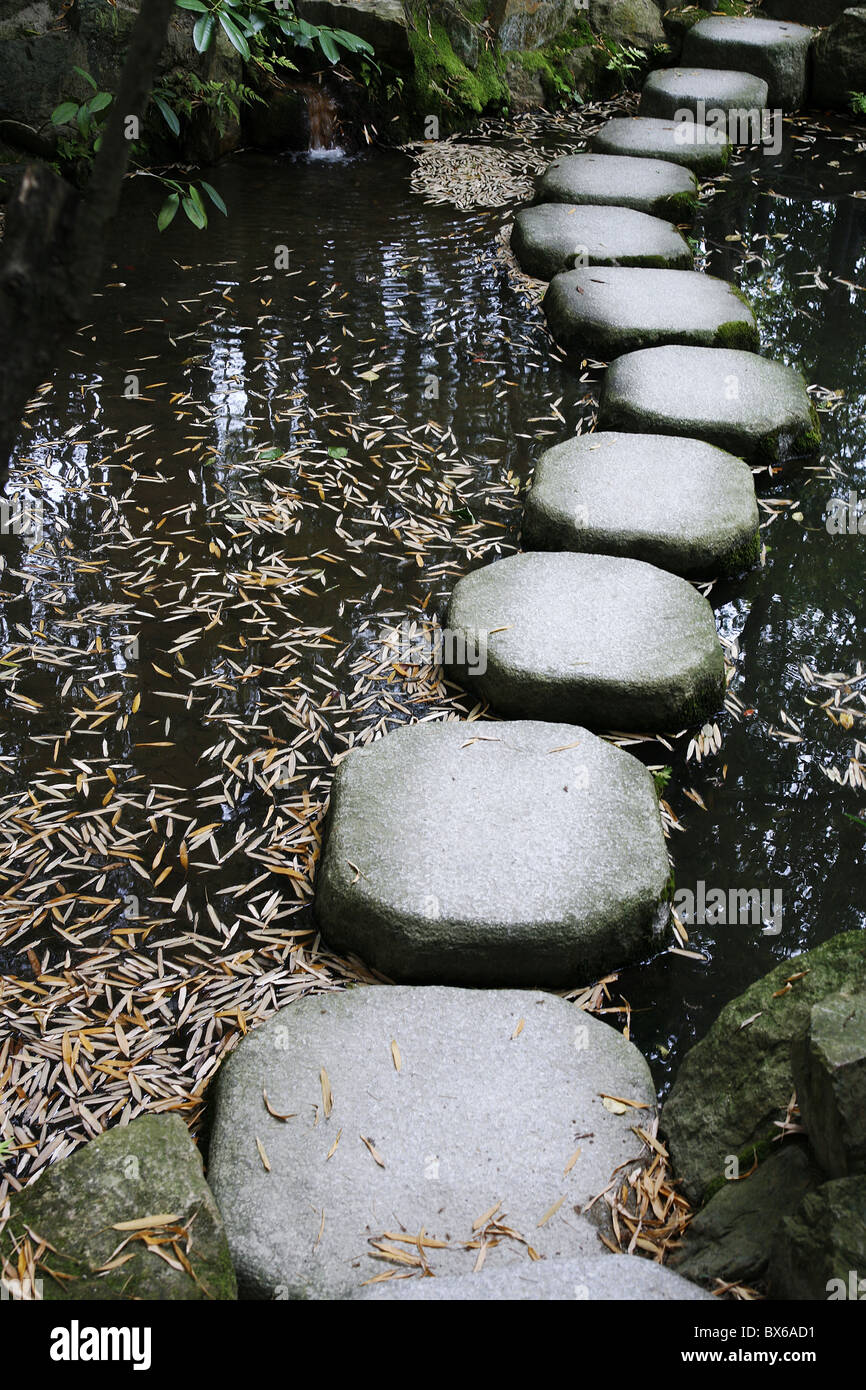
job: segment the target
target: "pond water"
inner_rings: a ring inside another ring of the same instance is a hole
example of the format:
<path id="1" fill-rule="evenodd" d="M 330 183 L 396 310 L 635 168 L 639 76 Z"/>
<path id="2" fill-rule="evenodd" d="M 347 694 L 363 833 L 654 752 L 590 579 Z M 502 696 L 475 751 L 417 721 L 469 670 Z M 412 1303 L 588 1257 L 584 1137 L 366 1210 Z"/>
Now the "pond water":
<path id="1" fill-rule="evenodd" d="M 541 316 L 506 269 L 496 238 L 508 209 L 466 212 L 427 203 L 410 189 L 411 166 L 404 154 L 377 152 L 337 161 L 234 156 L 209 174 L 231 210 L 200 234 L 180 220 L 158 237 L 148 179 L 134 180 L 116 228 L 111 265 L 92 317 L 30 413 L 6 494 L 28 487 L 44 501 L 43 537 L 3 536 L 3 663 L 0 963 L 15 987 L 4 995 L 7 1026 L 47 1006 L 31 1041 L 50 1032 L 53 993 L 96 951 L 105 953 L 98 988 L 60 1006 L 63 1030 L 122 1022 L 129 1059 L 159 1009 L 157 1036 L 134 1068 L 131 1099 L 116 1070 L 106 1111 L 89 1096 L 90 1116 L 111 1116 L 172 1095 L 164 1077 L 192 1070 L 198 1090 L 177 1086 L 190 1106 L 206 1080 L 194 1057 L 221 1052 L 233 1032 L 292 995 L 287 981 L 352 978 L 355 966 L 320 953 L 307 906 L 329 765 L 350 743 L 408 719 L 474 708 L 382 651 L 382 627 L 440 617 L 455 577 L 518 544 L 521 486 L 541 448 L 591 424 L 595 376 L 570 370 L 550 351 Z M 743 713 L 719 715 L 719 754 L 686 760 L 688 739 L 639 749 L 648 762 L 673 767 L 666 797 L 685 829 L 672 837 L 678 886 L 782 892 L 781 931 L 766 934 L 762 925 L 689 925 L 691 956 L 668 953 L 621 974 L 611 989 L 632 1007 L 631 1029 L 664 1090 L 685 1052 L 729 999 L 782 958 L 865 922 L 866 790 L 827 778 L 857 758 L 866 684 L 812 684 L 803 672 L 855 676 L 866 655 L 862 626 L 864 537 L 827 533 L 828 499 L 866 488 L 866 200 L 866 164 L 850 131 L 818 131 L 801 123 L 777 160 L 755 156 L 720 183 L 694 229 L 711 272 L 739 280 L 755 302 L 765 353 L 796 364 L 823 392 L 824 456 L 757 479 L 759 496 L 769 499 L 766 567 L 711 592 L 722 632 L 739 646 L 733 689 Z M 87 1132 L 75 1104 L 63 1122 Z"/>

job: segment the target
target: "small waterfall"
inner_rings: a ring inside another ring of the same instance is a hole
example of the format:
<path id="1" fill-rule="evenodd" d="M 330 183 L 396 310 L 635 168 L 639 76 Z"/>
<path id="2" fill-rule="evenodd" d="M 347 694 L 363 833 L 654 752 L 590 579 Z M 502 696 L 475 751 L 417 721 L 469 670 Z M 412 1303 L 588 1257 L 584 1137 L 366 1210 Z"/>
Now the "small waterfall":
<path id="1" fill-rule="evenodd" d="M 324 88 L 318 85 L 311 85 L 305 89 L 309 124 L 309 153 L 311 158 L 340 158 L 344 152 L 336 142 L 338 122 L 338 114 L 336 104 L 330 93 Z"/>

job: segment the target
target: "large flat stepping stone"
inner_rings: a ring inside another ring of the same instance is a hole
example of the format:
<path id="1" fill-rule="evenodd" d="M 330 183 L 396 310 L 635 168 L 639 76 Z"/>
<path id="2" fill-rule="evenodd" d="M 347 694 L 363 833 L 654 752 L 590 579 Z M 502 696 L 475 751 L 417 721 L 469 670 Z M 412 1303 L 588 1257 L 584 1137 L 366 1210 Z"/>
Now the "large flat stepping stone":
<path id="1" fill-rule="evenodd" d="M 588 267 L 560 273 L 553 278 L 542 303 L 553 338 L 569 354 L 609 359 L 633 350 L 670 344 L 733 348 L 757 352 L 761 343 L 754 313 L 743 295 L 726 281 L 693 271 L 615 267 Z"/>
<path id="2" fill-rule="evenodd" d="M 820 426 L 801 375 L 785 365 L 742 351 L 670 346 L 631 352 L 611 363 L 605 378 L 598 422 L 601 429 L 641 432 L 660 432 L 702 438 L 753 463 L 774 463 L 813 452 L 820 444 Z"/>
<path id="3" fill-rule="evenodd" d="M 601 154 L 655 159 L 675 163 L 691 169 L 700 177 L 711 178 L 723 172 L 729 160 L 732 147 L 725 134 L 714 127 L 651 117 L 622 117 L 609 120 L 590 141 L 592 151 Z"/>
<path id="4" fill-rule="evenodd" d="M 771 107 L 794 110 L 805 104 L 807 87 L 807 67 L 813 30 L 803 25 L 765 19 L 710 17 L 691 27 L 684 37 L 682 60 L 684 65 L 750 72 L 768 83 L 768 102 Z"/>
<path id="5" fill-rule="evenodd" d="M 695 174 L 681 165 L 664 160 L 584 153 L 557 158 L 541 176 L 537 185 L 537 202 L 542 203 L 565 203 L 573 205 L 594 205 L 626 207 L 677 223 L 690 219 L 698 200 L 699 186 Z"/>
<path id="6" fill-rule="evenodd" d="M 484 723 L 452 721 L 404 728 L 346 756 L 336 773 L 314 908 L 323 936 L 333 948 L 354 953 L 392 979 L 422 983 L 567 986 L 652 954 L 667 918 L 667 859 L 653 781 L 641 763 L 577 726 L 545 723 Z"/>
<path id="7" fill-rule="evenodd" d="M 749 111 L 758 113 L 755 128 L 760 133 L 760 113 L 767 107 L 768 87 L 766 81 L 749 73 L 707 68 L 673 68 L 651 72 L 644 83 L 639 108 L 640 114 L 647 117 L 674 118 L 677 114 L 687 112 L 703 122 L 711 112 Z"/>
<path id="8" fill-rule="evenodd" d="M 645 1258 L 625 1255 L 603 1255 L 577 1259 L 559 1259 L 527 1263 L 521 1259 L 495 1271 L 485 1267 L 477 1274 L 440 1277 L 400 1277 L 366 1287 L 356 1296 L 364 1301 L 674 1301 L 715 1301 L 713 1295 L 667 1268 Z"/>
<path id="9" fill-rule="evenodd" d="M 759 517 L 752 472 L 744 461 L 703 442 L 669 436 L 599 432 L 574 438 L 545 452 L 536 464 L 532 486 L 527 495 L 523 524 L 523 545 L 526 550 L 578 551 L 632 557 L 695 580 L 737 573 L 755 563 L 760 552 Z"/>
<path id="10" fill-rule="evenodd" d="M 180 1116 L 148 1114 L 108 1130 L 45 1170 L 30 1186 L 11 1196 L 9 1220 L 0 1231 L 0 1261 L 3 1267 L 4 1296 L 51 1301 L 195 1301 L 236 1299 L 237 1290 L 222 1218 L 204 1176 L 200 1154 Z M 35 1270 L 36 1287 L 28 1286 L 25 1260 L 19 1288 L 7 1286 L 7 1275 L 18 1268 L 17 1252 L 29 1241 L 34 1249 L 44 1239 L 48 1248 Z M 169 1261 L 155 1257 L 147 1242 L 159 1243 Z"/>
<path id="11" fill-rule="evenodd" d="M 629 208 L 551 203 L 521 209 L 516 215 L 511 238 L 511 247 L 522 269 L 528 274 L 542 280 L 550 280 L 555 274 L 579 265 L 598 265 L 655 266 L 676 269 L 692 269 L 693 255 L 685 238 L 669 222 Z"/>
<path id="12" fill-rule="evenodd" d="M 588 1219 L 575 1214 L 607 1186 L 619 1165 L 639 1166 L 644 1148 L 631 1127 L 652 1123 L 656 1093 L 646 1064 L 637 1049 L 616 1030 L 553 995 L 532 992 L 363 986 L 301 998 L 252 1031 L 222 1066 L 216 1082 L 208 1177 L 221 1206 L 242 1296 L 271 1299 L 340 1299 L 352 1296 L 370 1279 L 422 1267 L 418 1241 L 424 1233 L 423 1257 L 435 1277 L 472 1275 L 482 1243 L 488 1242 L 483 1269 L 490 1272 L 533 1265 L 528 1245 L 541 1257 L 589 1260 L 602 1247 Z M 626 1106 L 605 1107 L 604 1095 L 638 1103 Z M 603 1200 L 589 1214 L 600 1222 L 606 1219 Z"/>
<path id="13" fill-rule="evenodd" d="M 604 555 L 544 552 L 515 555 L 468 574 L 454 586 L 446 626 L 454 633 L 453 654 L 477 652 L 481 634 L 487 634 L 486 668 L 479 673 L 480 663 L 452 660 L 450 673 L 481 695 L 502 716 L 560 719 L 616 731 L 675 731 L 705 718 L 721 706 L 725 684 L 723 658 L 710 605 L 687 581 L 642 562 Z"/>

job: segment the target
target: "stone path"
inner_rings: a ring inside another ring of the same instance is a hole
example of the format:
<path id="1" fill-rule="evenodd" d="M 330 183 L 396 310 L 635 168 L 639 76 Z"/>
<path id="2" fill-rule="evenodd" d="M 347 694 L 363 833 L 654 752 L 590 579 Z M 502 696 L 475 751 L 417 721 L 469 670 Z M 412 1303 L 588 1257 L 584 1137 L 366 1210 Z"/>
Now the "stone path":
<path id="1" fill-rule="evenodd" d="M 391 978 L 416 982 L 563 986 L 605 971 L 610 958 L 640 960 L 655 950 L 668 922 L 668 864 L 653 781 L 640 762 L 578 726 L 526 720 L 513 723 L 441 723 L 409 726 L 347 756 L 337 770 L 317 891 L 316 912 L 325 937 L 341 950 L 354 952 Z M 544 569 L 544 556 L 522 556 L 517 560 Z M 702 605 L 706 603 L 683 581 L 673 581 Z M 716 636 L 706 607 L 706 644 Z"/>
<path id="2" fill-rule="evenodd" d="M 634 434 L 599 431 L 570 439 L 540 455 L 526 500 L 522 538 L 524 550 L 574 550 L 632 557 L 695 580 L 742 572 L 756 562 L 760 551 L 759 515 L 751 470 L 743 460 L 697 440 L 657 434 Z"/>
<path id="3" fill-rule="evenodd" d="M 524 986 L 570 987 L 654 952 L 669 919 L 669 869 L 655 788 L 643 764 L 583 728 L 670 732 L 712 716 L 722 703 L 726 677 L 712 609 L 688 579 L 735 573 L 755 562 L 761 545 L 751 463 L 777 462 L 818 447 L 818 421 L 799 373 L 760 357 L 754 314 L 732 286 L 693 273 L 689 246 L 672 222 L 690 218 L 699 177 L 722 173 L 732 149 L 724 135 L 696 119 L 708 109 L 798 105 L 804 98 L 809 31 L 792 24 L 713 18 L 696 23 L 687 36 L 682 68 L 650 75 L 638 117 L 608 121 L 588 153 L 557 159 L 538 183 L 538 200 L 515 217 L 512 246 L 526 272 L 551 282 L 544 303 L 554 338 L 570 354 L 609 360 L 596 433 L 565 441 L 541 456 L 526 506 L 523 542 L 527 550 L 462 577 L 451 594 L 444 661 L 450 673 L 515 722 L 420 723 L 348 752 L 336 773 L 317 883 L 316 916 L 325 938 L 395 983 L 303 998 L 255 1029 L 223 1066 L 217 1082 L 209 1176 L 222 1211 L 241 1293 L 264 1298 L 466 1299 L 703 1298 L 702 1291 L 645 1260 L 611 1256 L 597 1238 L 610 1216 L 599 1194 L 652 1154 L 640 1134 L 655 1133 L 655 1092 L 644 1059 L 619 1032 L 552 995 L 527 993 Z M 834 1021 L 820 1018 L 814 1031 L 835 1044 Z"/>
<path id="4" fill-rule="evenodd" d="M 526 274 L 545 280 L 578 264 L 670 267 L 674 269 L 687 269 L 693 267 L 693 255 L 685 238 L 672 224 L 630 208 L 550 203 L 520 210 L 515 218 L 511 247 Z"/>
<path id="5" fill-rule="evenodd" d="M 643 1148 L 632 1127 L 653 1124 L 656 1091 L 644 1057 L 617 1030 L 552 995 L 533 992 L 363 986 L 301 999 L 253 1030 L 222 1067 L 217 1078 L 208 1177 L 222 1211 L 242 1298 L 345 1298 L 390 1267 L 382 1255 L 401 1249 L 420 1266 L 418 1238 L 425 1233 L 424 1259 L 435 1276 L 473 1276 L 481 1244 L 488 1244 L 484 1269 L 510 1277 L 534 1264 L 528 1246 L 551 1268 L 559 1258 L 582 1262 L 604 1251 L 596 1231 L 609 1231 L 609 1212 L 602 1201 L 584 1218 L 574 1212 L 597 1196 L 620 1165 L 634 1166 Z M 605 1106 L 605 1096 L 631 1102 Z"/>
<path id="6" fill-rule="evenodd" d="M 554 275 L 542 304 L 553 338 L 562 349 L 577 357 L 590 356 L 606 360 L 637 349 L 665 345 L 724 347 L 758 351 L 759 335 L 753 311 L 745 299 L 728 282 L 692 271 L 617 267 L 576 269 Z"/>

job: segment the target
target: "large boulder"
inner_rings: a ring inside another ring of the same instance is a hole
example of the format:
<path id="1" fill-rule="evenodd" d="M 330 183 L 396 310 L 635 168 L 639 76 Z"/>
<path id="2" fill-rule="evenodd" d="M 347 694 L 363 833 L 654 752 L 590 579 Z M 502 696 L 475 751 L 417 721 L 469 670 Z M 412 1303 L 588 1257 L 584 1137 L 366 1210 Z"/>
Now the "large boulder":
<path id="1" fill-rule="evenodd" d="M 230 1300 L 236 1298 L 236 1285 L 221 1215 L 204 1177 L 200 1155 L 180 1117 L 172 1115 L 144 1115 L 123 1126 L 112 1128 L 45 1171 L 35 1182 L 11 1198 L 10 1217 L 0 1234 L 4 1284 L 10 1267 L 17 1267 L 16 1251 L 45 1242 L 45 1254 L 36 1264 L 37 1294 L 46 1300 Z"/>
<path id="2" fill-rule="evenodd" d="M 537 49 L 566 28 L 574 13 L 574 0 L 491 0 L 487 7 L 500 47 L 504 51 L 523 51 Z"/>
<path id="3" fill-rule="evenodd" d="M 858 990 L 866 986 L 866 932 L 855 931 L 837 936 L 806 954 L 786 960 L 724 1008 L 706 1037 L 687 1054 L 662 1111 L 662 1127 L 668 1142 L 675 1171 L 692 1202 L 701 1200 L 709 1184 L 723 1180 L 728 1159 L 739 1155 L 742 1170 L 751 1166 L 755 1147 L 761 1147 L 780 1133 L 775 1123 L 784 1119 L 794 1087 L 793 1051 L 808 1033 L 813 1005 L 838 989 Z"/>
<path id="4" fill-rule="evenodd" d="M 804 1197 L 798 1209 L 782 1221 L 771 1254 L 769 1274 L 770 1295 L 775 1299 L 829 1301 L 866 1299 L 866 1177 L 858 1176 L 829 1182 Z"/>
<path id="5" fill-rule="evenodd" d="M 509 557 L 477 570 L 457 582 L 449 605 L 447 627 L 456 639 L 448 664 L 451 673 L 508 718 L 553 718 L 601 729 L 636 732 L 673 732 L 715 714 L 723 701 L 725 682 L 723 657 L 710 604 L 687 581 L 640 561 L 599 554 L 532 552 Z M 486 659 L 482 667 L 471 658 L 481 633 L 486 635 Z"/>
<path id="6" fill-rule="evenodd" d="M 866 93 L 866 6 L 847 8 L 833 25 L 818 36 L 814 49 L 812 89 L 812 103 L 819 106 L 849 108 L 851 93 Z"/>
<path id="7" fill-rule="evenodd" d="M 656 1092 L 642 1055 L 619 1032 L 553 995 L 516 991 L 361 986 L 299 999 L 245 1036 L 217 1078 L 209 1156 L 209 1178 L 222 1209 L 242 1297 L 343 1300 L 377 1276 L 429 1268 L 435 1277 L 471 1275 L 483 1248 L 485 1273 L 530 1267 L 535 1256 L 584 1260 L 604 1251 L 590 1220 L 610 1222 L 605 1202 L 595 1202 L 586 1218 L 581 1212 L 613 1179 L 641 1167 L 648 1152 L 632 1127 L 652 1124 Z"/>
<path id="8" fill-rule="evenodd" d="M 589 19 L 594 30 L 603 37 L 625 47 L 637 47 L 648 49 L 665 42 L 665 34 L 662 22 L 662 10 L 664 6 L 654 0 L 589 0 Z"/>
<path id="9" fill-rule="evenodd" d="M 750 1284 L 765 1279 L 771 1249 L 783 1217 L 795 1210 L 806 1193 L 822 1181 L 803 1144 L 789 1142 L 766 1159 L 751 1174 L 727 1181 L 693 1220 L 686 1231 L 681 1249 L 672 1256 L 671 1267 L 688 1279 L 711 1282 L 716 1280 Z"/>
<path id="10" fill-rule="evenodd" d="M 713 1297 L 699 1287 L 653 1261 L 638 1257 L 601 1255 L 574 1259 L 558 1259 L 538 1261 L 517 1261 L 506 1267 L 492 1271 L 485 1266 L 478 1274 L 438 1277 L 399 1276 L 361 1289 L 356 1297 L 368 1301 L 615 1301 L 702 1301 Z"/>
<path id="11" fill-rule="evenodd" d="M 807 1035 L 797 1043 L 793 1057 L 793 1070 L 802 1121 L 806 1127 L 814 1153 L 825 1172 L 834 1179 L 866 1171 L 866 992 L 854 993 L 845 989 L 813 1005 Z"/>
<path id="12" fill-rule="evenodd" d="M 755 563 L 760 552 L 759 517 L 752 472 L 742 460 L 699 441 L 661 435 L 637 435 L 597 432 L 573 438 L 544 452 L 539 459 L 525 505 L 522 536 L 525 550 L 574 550 L 615 555 L 641 560 L 695 580 L 740 572 Z"/>
<path id="13" fill-rule="evenodd" d="M 486 724 L 453 721 L 407 727 L 349 753 L 336 772 L 314 908 L 325 939 L 336 948 L 353 952 L 392 978 L 422 983 L 571 985 L 652 953 L 668 916 L 668 866 L 656 796 L 649 773 L 637 760 L 579 728 L 548 723 Z"/>

